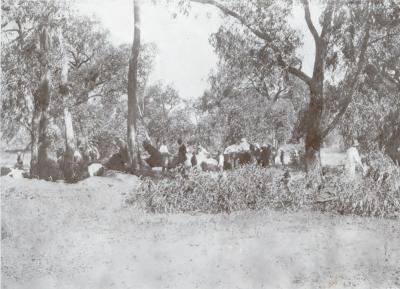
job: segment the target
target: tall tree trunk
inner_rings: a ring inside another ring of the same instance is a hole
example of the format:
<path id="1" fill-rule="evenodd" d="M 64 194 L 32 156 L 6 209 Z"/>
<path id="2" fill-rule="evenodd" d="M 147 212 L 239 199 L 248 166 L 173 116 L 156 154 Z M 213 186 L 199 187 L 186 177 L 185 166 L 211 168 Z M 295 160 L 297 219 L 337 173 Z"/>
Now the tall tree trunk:
<path id="1" fill-rule="evenodd" d="M 310 182 L 316 184 L 320 184 L 322 180 L 322 172 L 320 154 L 320 149 L 322 145 L 321 124 L 323 108 L 323 87 L 310 87 L 310 101 L 306 118 L 305 129 L 306 127 L 305 144 L 305 162 L 307 173 L 308 178 Z"/>
<path id="2" fill-rule="evenodd" d="M 63 175 L 66 182 L 74 182 L 74 171 L 73 166 L 74 162 L 75 142 L 75 137 L 73 128 L 72 115 L 69 110 L 68 107 L 64 107 L 64 114 L 65 136 L 65 148 L 63 168 Z"/>
<path id="3" fill-rule="evenodd" d="M 307 173 L 307 177 L 310 184 L 317 186 L 322 183 L 322 168 L 320 155 L 320 151 L 324 137 L 322 129 L 322 116 L 324 108 L 324 86 L 326 58 L 327 57 L 333 11 L 334 11 L 335 1 L 330 2 L 323 13 L 322 28 L 319 35 L 311 19 L 308 0 L 302 0 L 305 12 L 305 19 L 308 27 L 313 37 L 315 44 L 315 57 L 312 77 L 307 84 L 308 84 L 310 92 L 310 101 L 306 118 L 307 121 L 305 126 L 306 130 L 305 143 L 305 162 Z"/>
<path id="4" fill-rule="evenodd" d="M 39 124 L 38 139 L 39 143 L 38 148 L 38 174 L 40 179 L 47 179 L 50 177 L 49 170 L 48 152 L 48 148 L 51 142 L 48 136 L 48 126 L 49 122 L 48 109 L 50 99 L 50 95 L 49 90 L 50 86 L 48 78 L 43 83 L 47 86 L 47 92 L 44 92 L 42 96 L 48 100 L 42 104 L 42 107 Z M 46 73 L 50 75 L 50 72 Z"/>
<path id="5" fill-rule="evenodd" d="M 127 130 L 128 156 L 128 163 L 131 173 L 136 173 L 137 169 L 137 160 L 138 147 L 136 139 L 137 137 L 136 128 L 137 130 L 137 89 L 138 67 L 138 60 L 140 48 L 140 4 L 140 0 L 134 0 L 134 38 L 132 46 L 131 55 L 129 60 L 128 81 L 128 107 Z"/>
<path id="6" fill-rule="evenodd" d="M 50 143 L 47 132 L 48 120 L 48 109 L 51 97 L 50 96 L 50 88 L 51 74 L 48 62 L 49 37 L 46 27 L 44 27 L 40 35 L 40 53 L 39 60 L 41 64 L 42 72 L 42 78 L 38 88 L 34 95 L 34 111 L 32 121 L 32 129 L 31 136 L 32 140 L 31 151 L 31 167 L 30 172 L 32 177 L 48 178 L 47 170 L 48 160 L 47 149 Z"/>
<path id="7" fill-rule="evenodd" d="M 62 58 L 61 78 L 60 89 L 60 94 L 63 100 L 64 110 L 63 109 L 64 119 L 64 125 L 65 149 L 63 165 L 62 169 L 64 178 L 66 182 L 74 182 L 74 171 L 73 167 L 74 163 L 75 141 L 75 136 L 73 126 L 73 122 L 72 115 L 69 108 L 69 102 L 68 73 L 69 69 L 67 55 L 65 49 L 63 36 L 60 31 L 59 36 Z"/>
<path id="8" fill-rule="evenodd" d="M 41 113 L 40 112 L 40 107 L 37 106 L 35 100 L 35 105 L 34 107 L 31 125 L 31 153 L 30 172 L 30 176 L 34 178 L 38 177 L 39 176 L 38 169 L 38 155 L 39 135 L 38 130 Z"/>

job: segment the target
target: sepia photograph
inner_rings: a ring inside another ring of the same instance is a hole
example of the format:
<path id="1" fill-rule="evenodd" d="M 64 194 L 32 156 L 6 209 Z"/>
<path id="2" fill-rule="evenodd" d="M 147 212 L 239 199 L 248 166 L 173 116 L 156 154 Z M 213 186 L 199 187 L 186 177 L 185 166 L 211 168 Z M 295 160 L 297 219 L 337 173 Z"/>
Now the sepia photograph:
<path id="1" fill-rule="evenodd" d="M 400 0 L 1 0 L 0 158 L 1 218 L 1 288 L 12 289 L 400 289 Z"/>

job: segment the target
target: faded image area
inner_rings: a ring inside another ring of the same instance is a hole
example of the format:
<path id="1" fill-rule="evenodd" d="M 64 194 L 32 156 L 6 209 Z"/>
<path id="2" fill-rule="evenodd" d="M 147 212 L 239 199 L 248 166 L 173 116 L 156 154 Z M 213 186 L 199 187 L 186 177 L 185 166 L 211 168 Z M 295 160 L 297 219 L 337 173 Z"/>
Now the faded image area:
<path id="1" fill-rule="evenodd" d="M 2 0 L 1 5 L 1 109 L 0 156 L 1 178 L 1 287 L 13 289 L 138 288 L 237 288 L 306 289 L 313 288 L 400 289 L 400 0 L 359 1 L 335 0 L 151 0 Z"/>

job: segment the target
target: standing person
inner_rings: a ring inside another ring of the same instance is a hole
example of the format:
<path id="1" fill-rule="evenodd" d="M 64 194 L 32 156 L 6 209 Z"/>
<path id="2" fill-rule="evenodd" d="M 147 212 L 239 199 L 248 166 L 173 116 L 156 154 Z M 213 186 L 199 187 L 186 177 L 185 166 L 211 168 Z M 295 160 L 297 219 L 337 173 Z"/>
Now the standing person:
<path id="1" fill-rule="evenodd" d="M 250 163 L 251 161 L 250 145 L 246 138 L 242 138 L 239 145 L 238 150 L 239 148 L 239 164 L 242 165 Z"/>
<path id="2" fill-rule="evenodd" d="M 161 154 L 161 162 L 162 170 L 163 172 L 168 169 L 168 161 L 170 154 L 165 140 L 163 140 L 159 150 Z"/>
<path id="3" fill-rule="evenodd" d="M 179 146 L 178 153 L 178 164 L 184 164 L 184 163 L 187 159 L 187 155 L 186 157 L 187 152 L 186 147 L 183 143 L 181 139 L 177 139 L 179 140 L 177 142 Z"/>
<path id="4" fill-rule="evenodd" d="M 347 150 L 346 155 L 346 162 L 345 167 L 347 175 L 349 179 L 354 180 L 356 177 L 356 167 L 361 167 L 364 173 L 366 169 L 363 164 L 357 148 L 359 144 L 357 140 L 354 140 L 352 146 Z"/>
<path id="5" fill-rule="evenodd" d="M 14 167 L 16 169 L 24 170 L 23 169 L 23 157 L 20 151 L 19 153 L 18 151 L 17 156 L 17 161 Z"/>
<path id="6" fill-rule="evenodd" d="M 284 165 L 285 167 L 284 157 L 285 159 L 285 152 L 282 148 L 280 151 L 280 161 L 283 167 Z"/>
<path id="7" fill-rule="evenodd" d="M 224 167 L 224 156 L 223 152 L 219 151 L 218 154 L 218 167 L 219 171 L 223 171 Z"/>
<path id="8" fill-rule="evenodd" d="M 187 159 L 187 155 L 186 157 L 187 152 L 186 147 L 183 143 L 181 139 L 177 139 L 179 140 L 177 142 L 179 146 L 178 153 L 178 167 L 183 177 L 186 178 L 187 176 L 185 169 L 185 164 L 184 164 Z"/>
<path id="9" fill-rule="evenodd" d="M 292 163 L 294 166 L 298 166 L 300 161 L 299 158 L 299 153 L 297 149 L 295 149 L 292 154 L 291 159 Z"/>
<path id="10" fill-rule="evenodd" d="M 271 155 L 271 146 L 269 145 L 263 145 L 261 149 L 260 158 L 261 165 L 262 167 L 266 167 L 269 166 L 269 163 Z"/>
<path id="11" fill-rule="evenodd" d="M 197 151 L 193 150 L 191 160 L 191 164 L 193 168 L 197 166 L 197 161 L 196 152 Z"/>

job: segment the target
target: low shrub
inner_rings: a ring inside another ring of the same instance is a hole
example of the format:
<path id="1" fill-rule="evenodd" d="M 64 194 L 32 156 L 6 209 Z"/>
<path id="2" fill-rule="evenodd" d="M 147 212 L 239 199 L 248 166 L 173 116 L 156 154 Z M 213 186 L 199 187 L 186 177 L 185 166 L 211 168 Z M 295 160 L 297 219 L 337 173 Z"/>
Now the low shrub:
<path id="1" fill-rule="evenodd" d="M 315 207 L 324 211 L 336 212 L 340 214 L 351 214 L 363 216 L 371 216 L 392 218 L 396 218 L 400 216 L 400 195 L 398 189 L 397 191 L 384 189 L 375 189 L 377 186 L 369 181 L 367 181 L 360 183 L 337 183 L 335 192 L 330 194 L 334 197 L 327 201 L 316 205 Z"/>
<path id="2" fill-rule="evenodd" d="M 398 166 L 389 166 L 382 170 L 378 178 L 374 175 L 365 177 L 356 182 L 346 180 L 342 173 L 332 170 L 328 171 L 325 176 L 323 185 L 319 187 L 318 191 L 313 191 L 307 185 L 305 174 L 301 171 L 285 170 L 280 167 L 261 168 L 252 164 L 235 170 L 219 173 L 190 172 L 187 178 L 183 178 L 180 174 L 173 178 L 167 178 L 155 181 L 146 177 L 133 195 L 129 198 L 128 203 L 141 207 L 149 212 L 158 213 L 197 212 L 212 213 L 227 212 L 250 209 L 255 210 L 266 208 L 288 211 L 295 211 L 301 209 L 310 209 L 326 211 L 342 214 L 353 214 L 365 216 L 392 217 L 400 217 L 400 172 Z"/>
<path id="3" fill-rule="evenodd" d="M 321 190 L 323 194 L 327 194 L 331 197 L 329 201 L 321 203 L 315 207 L 320 209 L 335 212 L 342 214 L 352 214 L 364 216 L 371 216 L 391 218 L 396 218 L 400 216 L 400 169 L 388 157 L 381 153 L 373 153 L 368 156 L 368 171 L 362 179 L 357 181 L 346 181 L 342 174 L 331 174 L 326 177 L 323 188 Z"/>
<path id="4" fill-rule="evenodd" d="M 191 172 L 187 178 L 180 177 L 180 175 L 172 179 L 163 179 L 156 182 L 150 179 L 144 179 L 137 192 L 134 198 L 136 202 L 140 202 L 149 212 L 205 212 L 209 213 L 228 212 L 249 209 L 258 209 L 267 207 L 286 210 L 296 210 L 304 206 L 309 196 L 298 190 L 291 189 L 289 181 L 290 177 L 284 170 L 275 168 L 264 169 L 256 166 L 250 165 L 234 170 L 222 173 L 213 173 Z M 132 198 L 128 202 L 133 203 Z"/>

